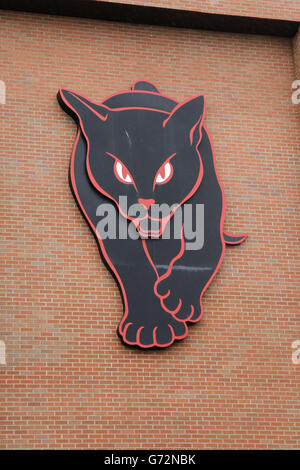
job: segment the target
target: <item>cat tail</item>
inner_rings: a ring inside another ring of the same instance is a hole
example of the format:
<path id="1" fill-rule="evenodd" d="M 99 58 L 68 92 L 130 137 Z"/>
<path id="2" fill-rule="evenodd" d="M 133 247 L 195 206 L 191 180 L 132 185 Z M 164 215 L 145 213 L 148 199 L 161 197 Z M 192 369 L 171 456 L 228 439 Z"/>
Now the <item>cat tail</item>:
<path id="1" fill-rule="evenodd" d="M 135 82 L 134 83 L 131 88 L 134 91 L 143 91 L 155 93 L 160 93 L 159 89 L 151 82 L 147 80 L 139 80 Z"/>
<path id="2" fill-rule="evenodd" d="M 233 235 L 227 232 L 223 232 L 223 235 L 225 243 L 229 245 L 236 245 L 240 244 L 246 239 L 248 235 L 247 233 L 242 235 L 238 236 Z"/>

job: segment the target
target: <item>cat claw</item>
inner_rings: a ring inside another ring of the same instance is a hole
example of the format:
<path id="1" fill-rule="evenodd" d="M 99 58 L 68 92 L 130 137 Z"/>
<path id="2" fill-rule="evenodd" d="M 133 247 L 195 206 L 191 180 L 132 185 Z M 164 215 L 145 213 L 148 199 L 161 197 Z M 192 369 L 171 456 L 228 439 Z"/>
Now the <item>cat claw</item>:
<path id="1" fill-rule="evenodd" d="M 160 298 L 161 305 L 164 310 L 171 314 L 175 318 L 180 321 L 185 321 L 196 322 L 200 319 L 202 311 L 200 299 L 193 296 L 193 292 L 190 292 L 186 297 L 184 289 L 181 296 L 178 290 L 171 289 L 172 281 L 171 284 L 168 276 L 166 278 L 158 280 L 155 286 L 155 291 L 156 295 Z M 190 290 L 192 291 L 197 292 L 197 288 Z M 191 304 L 191 299 L 195 300 Z"/>
<path id="2" fill-rule="evenodd" d="M 170 316 L 166 323 L 157 325 L 153 324 L 143 325 L 139 323 L 128 320 L 128 322 L 124 322 L 121 329 L 120 334 L 123 340 L 126 344 L 139 346 L 145 348 L 149 348 L 154 346 L 161 347 L 165 347 L 172 344 L 175 340 L 179 340 L 185 338 L 188 332 L 187 326 L 184 322 L 176 320 Z"/>

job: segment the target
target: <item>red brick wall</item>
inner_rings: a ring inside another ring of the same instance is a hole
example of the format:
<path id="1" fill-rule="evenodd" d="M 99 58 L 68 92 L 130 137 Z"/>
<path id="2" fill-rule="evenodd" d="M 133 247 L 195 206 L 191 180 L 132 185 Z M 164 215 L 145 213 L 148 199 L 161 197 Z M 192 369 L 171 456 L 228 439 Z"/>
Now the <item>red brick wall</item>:
<path id="1" fill-rule="evenodd" d="M 113 3 L 120 3 L 170 8 L 212 13 L 231 15 L 244 16 L 291 20 L 296 21 L 300 21 L 300 5 L 299 0 L 213 0 L 129 0 L 107 0 Z M 103 0 L 94 0 L 100 2 Z"/>
<path id="2" fill-rule="evenodd" d="M 295 77 L 296 79 L 300 79 L 300 27 L 298 28 L 298 32 L 296 35 L 293 40 L 293 53 L 294 59 L 295 73 Z"/>
<path id="3" fill-rule="evenodd" d="M 291 343 L 300 337 L 297 304 L 297 232 L 298 190 L 296 176 L 296 161 L 300 148 L 298 107 L 291 103 L 291 83 L 295 79 L 292 40 L 284 38 L 228 34 L 8 12 L 1 12 L 2 76 L 7 88 L 6 104 L 0 106 L 2 128 L 0 137 L 1 167 L 1 339 L 7 346 L 7 365 L 0 365 L 4 399 L 0 403 L 2 448 L 61 448 L 294 448 L 299 447 L 299 365 L 293 364 Z M 137 78 L 150 78 L 167 94 L 181 100 L 204 92 L 207 102 L 206 122 L 213 139 L 219 173 L 227 198 L 226 229 L 238 232 L 249 231 L 249 239 L 239 247 L 227 249 L 222 267 L 204 297 L 204 314 L 201 322 L 191 328 L 187 338 L 164 351 L 141 351 L 124 347 L 115 333 L 122 314 L 121 299 L 115 283 L 101 261 L 95 241 L 78 210 L 68 185 L 68 166 L 76 131 L 73 121 L 62 111 L 55 98 L 59 87 L 70 87 L 97 101 L 116 91 L 127 89 Z"/>

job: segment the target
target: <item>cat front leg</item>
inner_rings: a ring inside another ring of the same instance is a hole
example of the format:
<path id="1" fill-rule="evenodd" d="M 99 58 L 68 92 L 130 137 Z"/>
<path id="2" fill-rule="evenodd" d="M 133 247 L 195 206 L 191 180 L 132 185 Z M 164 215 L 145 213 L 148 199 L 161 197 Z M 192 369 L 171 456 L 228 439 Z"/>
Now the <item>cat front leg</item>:
<path id="1" fill-rule="evenodd" d="M 154 347 L 152 346 L 163 347 L 171 345 L 175 340 L 179 340 L 185 338 L 188 332 L 187 327 L 184 321 L 178 321 L 174 316 L 163 309 L 160 301 L 154 294 L 148 295 L 145 286 L 142 286 L 141 293 L 145 299 L 138 299 L 136 293 L 132 300 L 128 295 L 128 313 L 124 315 L 119 327 L 119 333 L 125 343 L 131 345 L 137 345 L 144 348 Z"/>
<path id="2" fill-rule="evenodd" d="M 118 328 L 118 332 L 125 344 L 139 346 L 145 348 L 149 348 L 154 346 L 161 347 L 165 347 L 171 344 L 176 340 L 182 339 L 186 336 L 188 331 L 185 322 L 177 319 L 163 308 L 159 297 L 154 294 L 154 286 L 157 276 L 144 251 L 141 240 L 128 240 L 112 240 L 106 241 L 105 245 L 106 252 L 113 263 L 113 269 L 115 273 L 122 290 L 124 307 L 124 314 Z"/>
<path id="3" fill-rule="evenodd" d="M 180 256 L 176 256 L 170 263 L 168 271 L 158 278 L 155 284 L 155 293 L 160 298 L 163 308 L 177 319 L 183 321 L 197 322 L 201 318 L 202 310 L 202 296 L 204 292 L 209 285 L 217 271 L 222 259 L 224 250 L 224 245 L 220 239 L 218 244 L 214 239 L 212 243 L 207 242 L 201 250 L 195 251 L 191 251 L 185 250 L 185 241 L 182 236 L 182 248 Z"/>
<path id="4" fill-rule="evenodd" d="M 178 320 L 196 322 L 200 319 L 202 311 L 201 298 L 201 282 L 195 274 L 188 271 L 189 268 L 182 265 L 174 266 L 171 273 L 167 276 L 163 276 L 157 280 L 155 287 L 156 294 L 161 299 L 161 303 L 164 309 L 171 314 Z"/>

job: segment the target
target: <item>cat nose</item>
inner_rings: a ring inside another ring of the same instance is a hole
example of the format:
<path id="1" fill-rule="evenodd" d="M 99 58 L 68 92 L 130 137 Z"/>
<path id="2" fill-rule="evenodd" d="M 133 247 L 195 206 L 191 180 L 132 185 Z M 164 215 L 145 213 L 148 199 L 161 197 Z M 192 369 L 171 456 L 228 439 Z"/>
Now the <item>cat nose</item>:
<path id="1" fill-rule="evenodd" d="M 141 198 L 137 200 L 139 201 L 138 202 L 142 205 L 148 210 L 149 209 L 151 205 L 155 203 L 155 200 L 153 199 L 145 199 Z"/>

